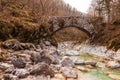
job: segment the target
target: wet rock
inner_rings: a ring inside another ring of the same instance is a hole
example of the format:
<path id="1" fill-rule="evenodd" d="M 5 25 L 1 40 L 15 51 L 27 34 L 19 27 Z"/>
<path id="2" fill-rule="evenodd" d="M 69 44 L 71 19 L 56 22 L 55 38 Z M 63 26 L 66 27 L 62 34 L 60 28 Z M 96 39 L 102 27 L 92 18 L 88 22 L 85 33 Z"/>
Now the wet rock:
<path id="1" fill-rule="evenodd" d="M 66 67 L 74 67 L 74 62 L 70 59 L 66 57 L 65 56 L 61 62 L 61 66 Z"/>
<path id="2" fill-rule="evenodd" d="M 39 53 L 37 53 L 31 54 L 31 60 L 36 63 L 40 62 L 44 62 L 48 64 L 51 64 L 52 63 L 52 59 L 51 61 L 49 54 L 48 56 L 48 52 L 44 50 L 45 51 L 43 51 Z"/>
<path id="3" fill-rule="evenodd" d="M 116 61 L 109 61 L 106 65 L 106 67 L 111 68 L 119 68 L 120 67 L 120 63 Z"/>
<path id="4" fill-rule="evenodd" d="M 72 50 L 68 50 L 67 52 L 66 50 L 66 55 L 71 56 L 79 56 L 79 52 Z"/>
<path id="5" fill-rule="evenodd" d="M 77 78 L 78 76 L 77 72 L 76 72 L 70 68 L 66 67 L 63 67 L 61 70 L 62 74 L 67 78 Z"/>
<path id="6" fill-rule="evenodd" d="M 3 75 L 3 76 L 2 80 L 19 80 L 18 77 L 11 74 L 7 74 Z"/>
<path id="7" fill-rule="evenodd" d="M 14 66 L 14 67 L 19 68 L 25 68 L 26 64 L 25 61 L 21 58 L 12 58 L 11 61 Z"/>
<path id="8" fill-rule="evenodd" d="M 29 71 L 25 69 L 15 69 L 14 75 L 15 75 L 20 78 L 24 78 L 28 76 L 29 75 Z"/>
<path id="9" fill-rule="evenodd" d="M 115 74 L 109 74 L 108 76 L 113 79 L 116 80 L 120 80 L 120 75 L 118 74 L 119 75 Z"/>
<path id="10" fill-rule="evenodd" d="M 94 60 L 89 60 L 85 61 L 86 66 L 87 65 L 90 65 L 95 66 L 97 62 Z"/>
<path id="11" fill-rule="evenodd" d="M 49 75 L 53 77 L 55 73 L 54 72 L 49 66 L 48 64 L 44 63 L 39 63 L 35 65 L 29 69 L 30 73 L 30 74 L 35 75 L 35 74 L 38 75 L 42 74 Z"/>
<path id="12" fill-rule="evenodd" d="M 77 66 L 76 68 L 80 70 L 81 71 L 86 72 L 90 70 L 84 66 Z"/>

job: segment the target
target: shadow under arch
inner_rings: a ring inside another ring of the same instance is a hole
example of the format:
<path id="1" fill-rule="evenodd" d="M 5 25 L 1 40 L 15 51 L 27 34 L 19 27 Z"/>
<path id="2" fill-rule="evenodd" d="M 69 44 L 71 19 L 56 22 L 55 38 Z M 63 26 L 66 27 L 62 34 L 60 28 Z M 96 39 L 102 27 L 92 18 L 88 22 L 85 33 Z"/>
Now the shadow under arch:
<path id="1" fill-rule="evenodd" d="M 68 25 L 70 26 L 65 26 L 58 29 L 51 34 L 51 36 L 52 36 L 63 29 L 71 27 L 76 28 L 81 31 L 82 31 L 87 34 L 90 39 L 92 36 L 92 34 L 88 31 L 82 27 L 75 25 Z"/>

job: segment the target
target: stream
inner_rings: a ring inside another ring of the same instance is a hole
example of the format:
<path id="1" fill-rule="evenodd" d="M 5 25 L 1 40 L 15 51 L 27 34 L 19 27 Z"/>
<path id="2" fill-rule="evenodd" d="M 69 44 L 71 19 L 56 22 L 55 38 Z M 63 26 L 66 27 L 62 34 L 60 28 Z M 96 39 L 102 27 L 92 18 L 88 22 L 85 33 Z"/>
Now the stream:
<path id="1" fill-rule="evenodd" d="M 80 72 L 78 71 L 79 73 L 77 74 L 80 74 L 77 80 L 120 80 L 120 68 L 117 68 L 115 67 L 117 63 L 113 63 L 111 67 L 111 68 L 106 67 L 106 65 L 110 65 L 106 63 L 109 63 L 109 61 L 114 62 L 115 60 L 115 62 L 120 60 L 120 50 L 119 50 L 116 52 L 115 52 L 111 50 L 107 50 L 106 47 L 102 46 L 90 45 L 86 43 L 85 45 L 85 43 L 81 44 L 76 44 L 73 42 L 61 42 L 63 43 L 59 43 L 59 45 L 58 50 L 63 51 L 64 53 L 64 51 L 68 52 L 69 58 L 73 60 L 74 61 L 79 60 L 77 61 L 81 60 L 86 61 L 92 60 L 96 62 L 96 66 L 93 67 L 89 65 L 85 66 L 87 65 L 75 65 L 80 67 Z M 77 52 L 79 53 L 79 56 L 76 56 Z M 120 64 L 120 63 L 118 64 L 119 66 Z M 71 55 L 70 53 L 71 50 Z M 106 61 L 105 59 L 106 57 Z"/>
<path id="2" fill-rule="evenodd" d="M 107 50 L 106 47 L 97 45 L 91 45 L 86 42 L 80 44 L 75 42 L 71 42 L 70 41 L 66 42 L 62 42 L 58 44 L 58 48 L 57 48 L 53 46 L 48 42 L 47 41 L 47 45 L 43 44 L 37 45 L 39 47 L 37 48 L 33 48 L 21 50 L 15 51 L 17 50 L 9 49 L 1 49 L 0 54 L 1 54 L 0 57 L 0 80 L 44 80 L 120 80 L 120 50 L 119 50 L 116 52 L 115 52 L 111 50 Z M 40 45 L 44 47 L 42 49 L 40 46 Z M 40 73 L 42 74 L 37 74 Z"/>

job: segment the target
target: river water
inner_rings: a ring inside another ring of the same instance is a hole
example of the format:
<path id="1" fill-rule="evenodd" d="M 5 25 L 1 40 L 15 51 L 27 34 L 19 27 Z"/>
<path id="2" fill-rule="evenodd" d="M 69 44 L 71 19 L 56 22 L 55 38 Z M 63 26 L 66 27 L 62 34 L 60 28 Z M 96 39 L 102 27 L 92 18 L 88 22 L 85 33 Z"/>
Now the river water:
<path id="1" fill-rule="evenodd" d="M 87 53 L 94 54 L 100 56 L 107 57 L 111 57 L 119 59 L 120 55 L 120 50 L 119 50 L 116 52 L 112 50 L 106 50 L 108 49 L 104 46 L 94 45 L 92 45 L 87 42 L 81 43 L 82 44 L 73 42 L 70 41 L 66 41 L 68 42 L 63 42 L 59 43 L 58 48 L 58 49 L 62 51 L 69 50 L 73 50 L 77 51 L 81 53 Z"/>
<path id="2" fill-rule="evenodd" d="M 91 45 L 86 42 L 80 44 L 73 42 L 67 41 L 69 42 L 63 42 L 59 43 L 58 50 L 63 51 L 63 53 L 72 50 L 80 53 L 82 55 L 76 56 L 70 56 L 68 57 L 74 60 L 78 59 L 91 60 L 96 60 L 98 65 L 98 66 L 95 67 L 86 72 L 80 72 L 78 71 L 79 76 L 77 77 L 79 78 L 74 80 L 120 80 L 120 68 L 114 69 L 106 68 L 102 62 L 98 60 L 100 60 L 100 57 L 104 57 L 107 58 L 111 57 L 115 59 L 120 60 L 119 57 L 120 59 L 120 50 L 119 50 L 116 52 L 111 50 L 107 50 L 105 46 L 93 45 Z M 95 55 L 100 56 L 96 58 L 92 55 Z M 90 54 L 85 54 L 88 53 Z M 81 66 L 84 67 L 86 66 Z M 109 63 L 109 60 L 108 61 Z"/>

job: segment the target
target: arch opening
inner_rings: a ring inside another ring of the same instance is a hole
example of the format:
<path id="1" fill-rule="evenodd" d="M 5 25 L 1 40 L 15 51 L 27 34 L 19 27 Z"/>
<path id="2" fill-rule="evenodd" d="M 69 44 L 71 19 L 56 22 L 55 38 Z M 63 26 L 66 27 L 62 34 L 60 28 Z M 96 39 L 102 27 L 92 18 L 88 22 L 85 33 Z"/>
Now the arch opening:
<path id="1" fill-rule="evenodd" d="M 71 26 L 67 27 L 64 27 L 60 29 L 55 31 L 52 35 L 53 38 L 55 38 L 56 42 L 60 42 L 69 41 L 78 41 L 82 42 L 85 41 L 90 38 L 90 33 L 89 33 L 85 30 L 75 26 Z"/>

